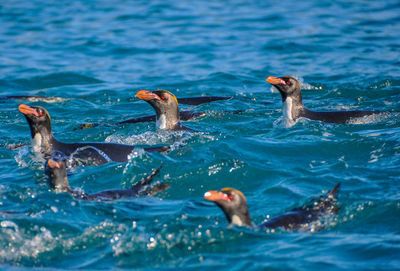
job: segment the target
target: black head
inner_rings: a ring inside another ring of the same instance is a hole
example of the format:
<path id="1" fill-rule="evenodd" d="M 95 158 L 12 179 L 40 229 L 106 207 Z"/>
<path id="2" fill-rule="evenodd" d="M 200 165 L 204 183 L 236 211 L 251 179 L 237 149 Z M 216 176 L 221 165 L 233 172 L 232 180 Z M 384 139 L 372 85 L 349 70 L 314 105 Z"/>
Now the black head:
<path id="1" fill-rule="evenodd" d="M 164 90 L 149 91 L 143 90 L 137 91 L 136 97 L 143 100 L 147 102 L 156 110 L 157 120 L 164 118 L 166 122 L 163 128 L 166 129 L 171 129 L 179 123 L 179 110 L 177 98 L 171 92 Z"/>
<path id="2" fill-rule="evenodd" d="M 301 102 L 301 88 L 300 84 L 294 77 L 288 76 L 276 77 L 270 76 L 265 80 L 269 83 L 276 87 L 280 93 L 282 97 L 282 101 L 284 102 L 288 96 L 295 99 Z"/>
<path id="3" fill-rule="evenodd" d="M 214 202 L 222 209 L 226 216 L 229 222 L 234 225 L 241 226 L 252 226 L 249 213 L 246 199 L 242 192 L 236 189 L 232 188 L 224 188 L 219 191 L 209 191 L 204 194 L 204 198 L 210 201 Z"/>
<path id="4" fill-rule="evenodd" d="M 66 164 L 64 160 L 57 160 L 49 159 L 47 162 L 47 169 L 49 177 L 49 181 L 52 188 L 59 190 L 64 191 L 70 190 L 70 188 L 66 171 Z"/>
<path id="5" fill-rule="evenodd" d="M 31 133 L 32 138 L 34 138 L 36 134 L 40 134 L 43 136 L 49 136 L 52 134 L 51 127 L 51 119 L 49 114 L 45 108 L 38 106 L 31 107 L 27 105 L 23 104 L 21 104 L 18 108 L 21 113 L 23 113 L 27 120 L 30 127 Z"/>

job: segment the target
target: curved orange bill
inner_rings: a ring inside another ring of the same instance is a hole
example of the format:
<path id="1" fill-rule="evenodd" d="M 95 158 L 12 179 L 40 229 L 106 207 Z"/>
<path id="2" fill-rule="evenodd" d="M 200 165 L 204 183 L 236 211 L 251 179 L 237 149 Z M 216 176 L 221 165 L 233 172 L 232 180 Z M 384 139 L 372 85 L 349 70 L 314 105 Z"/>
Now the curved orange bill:
<path id="1" fill-rule="evenodd" d="M 40 116 L 36 109 L 33 108 L 29 106 L 24 104 L 20 104 L 18 108 L 20 112 L 24 114 L 25 115 L 34 115 L 38 117 Z"/>
<path id="2" fill-rule="evenodd" d="M 48 162 L 48 166 L 51 168 L 60 168 L 61 170 L 62 166 L 60 163 L 59 163 L 51 159 L 49 159 Z"/>
<path id="3" fill-rule="evenodd" d="M 148 101 L 156 99 L 156 100 L 160 100 L 160 97 L 152 92 L 151 91 L 141 90 L 136 93 L 136 97 L 143 100 Z"/>
<path id="4" fill-rule="evenodd" d="M 282 79 L 277 77 L 271 76 L 270 76 L 265 80 L 269 83 L 273 85 L 276 85 L 281 84 L 286 85 L 286 82 Z"/>
<path id="5" fill-rule="evenodd" d="M 212 201 L 227 200 L 229 199 L 228 195 L 220 191 L 209 191 L 204 194 L 204 198 L 207 200 Z"/>

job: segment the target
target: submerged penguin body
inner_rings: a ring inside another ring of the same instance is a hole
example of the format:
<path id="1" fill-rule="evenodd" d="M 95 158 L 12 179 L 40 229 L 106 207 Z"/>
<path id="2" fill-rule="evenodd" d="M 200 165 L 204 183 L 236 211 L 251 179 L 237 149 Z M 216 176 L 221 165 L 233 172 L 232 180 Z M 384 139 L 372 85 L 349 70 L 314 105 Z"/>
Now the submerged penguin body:
<path id="1" fill-rule="evenodd" d="M 265 228 L 270 229 L 281 228 L 285 230 L 297 230 L 303 227 L 307 226 L 311 223 L 319 221 L 323 216 L 331 214 L 336 214 L 340 208 L 336 205 L 337 195 L 340 186 L 339 182 L 335 187 L 324 196 L 321 196 L 317 199 L 312 200 L 311 203 L 298 208 L 296 208 L 282 215 L 272 218 L 256 227 L 261 228 Z M 221 208 L 230 224 L 240 226 L 255 227 L 251 221 L 246 199 L 242 192 L 233 188 L 225 188 L 218 191 L 209 191 L 204 194 L 204 198 L 217 204 L 217 206 Z"/>
<path id="2" fill-rule="evenodd" d="M 145 178 L 128 189 L 105 190 L 97 193 L 89 194 L 72 190 L 69 184 L 68 177 L 66 171 L 66 166 L 65 161 L 61 160 L 57 160 L 49 159 L 47 162 L 47 169 L 49 177 L 50 186 L 60 192 L 66 192 L 72 195 L 75 199 L 87 201 L 107 201 L 120 199 L 141 196 L 149 195 L 153 195 L 157 193 L 165 190 L 169 188 L 169 185 L 166 183 L 158 184 L 160 185 L 150 186 L 150 184 L 153 179 L 159 172 L 162 166 L 159 167 L 150 174 Z"/>

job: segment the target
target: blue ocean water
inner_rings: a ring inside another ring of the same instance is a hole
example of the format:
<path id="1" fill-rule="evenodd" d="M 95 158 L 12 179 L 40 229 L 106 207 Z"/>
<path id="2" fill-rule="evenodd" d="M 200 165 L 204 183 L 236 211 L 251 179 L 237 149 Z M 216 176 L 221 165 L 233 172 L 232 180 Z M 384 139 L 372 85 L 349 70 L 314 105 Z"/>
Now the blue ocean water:
<path id="1" fill-rule="evenodd" d="M 173 144 L 177 148 L 167 155 L 145 153 L 128 162 L 75 168 L 70 177 L 71 186 L 89 192 L 129 187 L 163 162 L 163 167 L 157 180 L 170 183 L 171 189 L 156 196 L 121 200 L 105 203 L 76 201 L 68 194 L 52 192 L 48 187 L 42 160 L 34 156 L 26 146 L 18 150 L 0 149 L 0 265 L 2 270 L 29 270 L 35 268 L 51 270 L 84 269 L 150 270 L 156 268 L 166 269 L 293 270 L 345 269 L 354 270 L 400 270 L 400 120 L 398 116 L 400 95 L 400 3 L 396 1 L 208 1 L 14 1 L 0 2 L 0 95 L 37 95 L 63 97 L 68 99 L 52 103 L 17 100 L 0 100 L 0 146 L 28 142 L 31 136 L 26 121 L 17 108 L 20 103 L 43 106 L 51 113 L 55 137 L 66 142 L 91 141 L 133 144 Z M 221 209 L 203 199 L 204 191 L 234 186 L 246 195 L 253 221 L 259 224 L 268 216 L 278 215 L 333 187 L 338 182 L 343 182 L 338 201 L 342 207 L 337 218 L 330 221 L 327 229 L 317 232 L 265 232 L 242 228 L 229 228 Z M 184 124 L 198 133 L 165 133 L 156 131 L 154 122 L 74 130 L 82 122 L 112 122 L 152 114 L 154 109 L 134 96 L 139 89 L 166 89 L 181 97 L 209 95 L 234 96 L 231 100 L 193 106 L 180 105 L 182 109 L 208 112 L 208 116 Z M 354 124 L 339 125 L 303 120 L 290 127 L 283 126 L 280 94 L 272 91 L 265 78 L 269 76 L 294 75 L 302 82 L 304 103 L 313 110 L 379 110 L 392 112 L 389 116 L 364 120 Z"/>

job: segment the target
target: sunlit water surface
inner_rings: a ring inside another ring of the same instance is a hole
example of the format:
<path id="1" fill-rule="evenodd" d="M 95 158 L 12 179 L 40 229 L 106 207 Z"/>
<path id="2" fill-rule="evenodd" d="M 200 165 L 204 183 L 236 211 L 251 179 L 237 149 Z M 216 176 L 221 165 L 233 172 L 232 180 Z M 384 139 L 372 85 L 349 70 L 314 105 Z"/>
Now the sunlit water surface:
<path id="1" fill-rule="evenodd" d="M 66 142 L 91 141 L 133 144 L 171 144 L 175 149 L 167 155 L 143 153 L 127 162 L 76 168 L 70 174 L 71 187 L 93 193 L 106 189 L 128 188 L 162 163 L 163 167 L 157 180 L 170 183 L 171 189 L 154 197 L 127 199 L 105 203 L 76 201 L 68 194 L 57 194 L 49 189 L 42 160 L 33 155 L 28 147 L 12 150 L 0 147 L 0 265 L 2 269 L 18 270 L 36 267 L 56 269 L 116 269 L 120 270 L 164 268 L 256 270 L 385 269 L 400 269 L 400 139 L 399 116 L 400 84 L 399 58 L 400 6 L 399 1 L 247 1 L 228 1 L 58 1 L 4 1 L 0 5 L 1 95 L 38 95 L 69 98 L 49 103 L 11 100 L 1 100 L 0 146 L 30 141 L 30 134 L 26 120 L 17 108 L 20 103 L 44 106 L 51 114 L 55 137 Z M 234 186 L 246 195 L 254 223 L 261 223 L 266 217 L 280 214 L 333 187 L 338 182 L 343 182 L 338 201 L 342 207 L 337 217 L 329 221 L 326 229 L 318 232 L 268 232 L 229 227 L 221 210 L 202 198 L 205 191 Z M 180 105 L 182 109 L 208 112 L 208 116 L 184 124 L 200 132 L 192 133 L 157 133 L 153 122 L 74 131 L 83 122 L 113 122 L 154 113 L 147 103 L 134 97 L 138 89 L 166 89 L 181 97 L 208 95 L 233 96 L 231 100 L 195 106 Z M 339 125 L 302 120 L 287 128 L 282 120 L 281 99 L 264 80 L 269 75 L 294 75 L 302 82 L 304 103 L 313 110 L 380 110 L 393 112 L 387 116 L 357 120 L 353 124 Z"/>

